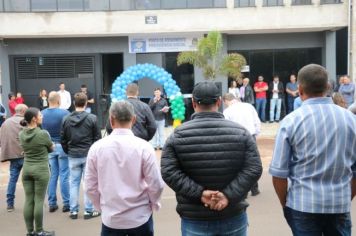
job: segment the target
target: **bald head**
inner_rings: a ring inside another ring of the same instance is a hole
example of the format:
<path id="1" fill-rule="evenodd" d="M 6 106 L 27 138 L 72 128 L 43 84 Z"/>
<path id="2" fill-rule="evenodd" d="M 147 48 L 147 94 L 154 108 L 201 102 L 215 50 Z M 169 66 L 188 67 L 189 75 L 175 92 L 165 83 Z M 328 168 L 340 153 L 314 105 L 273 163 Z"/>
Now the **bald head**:
<path id="1" fill-rule="evenodd" d="M 49 94 L 48 99 L 50 109 L 51 108 L 59 107 L 60 103 L 60 95 L 55 91 L 51 91 Z"/>
<path id="2" fill-rule="evenodd" d="M 24 116 L 24 114 L 28 108 L 27 105 L 23 104 L 18 104 L 17 106 L 16 104 L 15 111 L 16 115 L 23 116 Z"/>

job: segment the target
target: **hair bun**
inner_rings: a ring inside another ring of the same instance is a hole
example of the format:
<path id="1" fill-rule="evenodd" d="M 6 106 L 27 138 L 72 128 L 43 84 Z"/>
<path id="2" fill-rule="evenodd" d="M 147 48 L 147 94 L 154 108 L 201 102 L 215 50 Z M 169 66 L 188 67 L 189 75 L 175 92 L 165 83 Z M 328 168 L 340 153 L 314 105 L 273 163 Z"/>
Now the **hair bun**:
<path id="1" fill-rule="evenodd" d="M 20 121 L 20 125 L 23 126 L 27 126 L 28 124 L 26 120 L 24 119 Z"/>

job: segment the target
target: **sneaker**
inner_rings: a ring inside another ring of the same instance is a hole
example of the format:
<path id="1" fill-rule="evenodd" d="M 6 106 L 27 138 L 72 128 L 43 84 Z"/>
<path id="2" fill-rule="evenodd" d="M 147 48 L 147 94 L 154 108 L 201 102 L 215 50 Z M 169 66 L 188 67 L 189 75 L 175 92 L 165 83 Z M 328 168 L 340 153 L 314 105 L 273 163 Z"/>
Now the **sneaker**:
<path id="1" fill-rule="evenodd" d="M 70 207 L 68 206 L 63 206 L 62 211 L 63 213 L 68 212 L 70 211 Z"/>
<path id="2" fill-rule="evenodd" d="M 14 210 L 14 206 L 7 206 L 7 212 L 13 212 Z"/>
<path id="3" fill-rule="evenodd" d="M 53 231 L 43 231 L 45 230 L 38 232 L 33 235 L 35 236 L 55 236 L 55 232 Z"/>
<path id="4" fill-rule="evenodd" d="M 49 206 L 49 212 L 53 213 L 53 212 L 57 211 L 58 207 L 58 205 L 53 205 L 55 206 Z"/>
<path id="5" fill-rule="evenodd" d="M 78 217 L 78 212 L 71 212 L 69 216 L 71 219 L 77 219 Z"/>
<path id="6" fill-rule="evenodd" d="M 273 123 L 275 121 L 269 121 L 269 123 Z"/>
<path id="7" fill-rule="evenodd" d="M 26 236 L 35 236 L 35 233 L 33 232 L 29 233 L 27 233 Z"/>
<path id="8" fill-rule="evenodd" d="M 84 218 L 85 220 L 97 217 L 101 215 L 101 213 L 97 211 L 92 211 L 94 212 L 84 212 Z"/>

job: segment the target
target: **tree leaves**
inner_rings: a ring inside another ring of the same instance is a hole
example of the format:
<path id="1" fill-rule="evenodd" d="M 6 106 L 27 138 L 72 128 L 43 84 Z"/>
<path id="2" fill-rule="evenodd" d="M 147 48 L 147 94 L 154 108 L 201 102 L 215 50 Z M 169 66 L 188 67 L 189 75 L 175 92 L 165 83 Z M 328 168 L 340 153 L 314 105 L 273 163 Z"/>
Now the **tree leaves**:
<path id="1" fill-rule="evenodd" d="M 208 79 L 214 80 L 219 74 L 236 78 L 240 76 L 242 67 L 246 65 L 246 61 L 244 57 L 238 53 L 234 53 L 223 56 L 222 54 L 223 44 L 222 36 L 220 32 L 216 31 L 208 32 L 208 35 L 198 41 L 197 51 L 193 51 L 183 52 L 179 53 L 177 60 L 177 65 L 179 66 L 183 64 L 188 63 L 198 67 L 202 69 L 205 79 L 210 80 Z"/>

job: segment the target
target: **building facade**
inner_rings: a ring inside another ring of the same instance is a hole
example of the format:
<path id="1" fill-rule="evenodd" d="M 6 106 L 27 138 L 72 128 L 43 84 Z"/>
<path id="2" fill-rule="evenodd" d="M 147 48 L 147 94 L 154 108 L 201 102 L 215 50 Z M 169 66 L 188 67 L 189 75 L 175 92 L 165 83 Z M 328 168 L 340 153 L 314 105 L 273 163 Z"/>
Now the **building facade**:
<path id="1" fill-rule="evenodd" d="M 263 75 L 267 81 L 271 80 L 273 74 L 279 74 L 283 81 L 287 81 L 290 73 L 295 73 L 304 65 L 310 63 L 322 64 L 328 69 L 331 79 L 336 80 L 338 75 L 349 73 L 355 79 L 356 71 L 352 69 L 356 63 L 353 51 L 356 45 L 356 30 L 353 26 L 355 10 L 350 7 L 354 0 L 343 2 L 336 0 L 185 0 L 179 1 L 163 0 L 0 0 L 0 68 L 2 100 L 6 105 L 8 91 L 21 91 L 29 105 L 34 105 L 40 89 L 57 90 L 59 82 L 64 82 L 71 93 L 78 92 L 81 84 L 87 84 L 90 91 L 95 94 L 97 114 L 104 114 L 107 110 L 105 100 L 110 93 L 112 81 L 127 68 L 138 63 L 152 63 L 162 67 L 172 74 L 185 95 L 191 93 L 194 83 L 203 80 L 200 70 L 189 65 L 176 66 L 176 58 L 180 49 L 187 45 L 178 45 L 180 40 L 200 37 L 212 30 L 218 30 L 223 33 L 224 53 L 238 52 L 244 55 L 251 69 L 247 74 L 253 82 L 258 75 Z M 139 80 L 142 98 L 148 98 L 157 84 L 147 79 Z M 222 77 L 217 80 L 221 85 L 223 92 L 227 90 L 228 79 Z M 174 50 L 172 42 L 177 42 Z M 143 40 L 138 43 L 137 39 Z"/>

